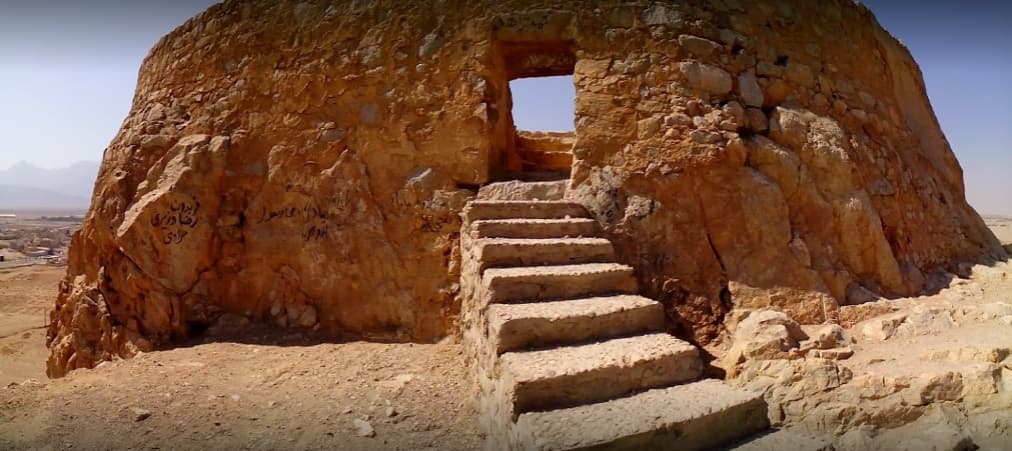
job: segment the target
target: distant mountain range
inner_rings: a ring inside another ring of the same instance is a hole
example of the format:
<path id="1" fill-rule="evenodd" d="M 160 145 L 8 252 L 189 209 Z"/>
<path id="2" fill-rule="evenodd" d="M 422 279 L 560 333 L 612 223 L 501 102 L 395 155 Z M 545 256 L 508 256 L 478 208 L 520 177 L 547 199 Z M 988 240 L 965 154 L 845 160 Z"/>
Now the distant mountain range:
<path id="1" fill-rule="evenodd" d="M 0 170 L 0 209 L 9 210 L 60 209 L 86 209 L 89 204 L 94 184 L 98 173 L 99 162 L 81 161 L 64 168 L 51 169 L 41 168 L 26 162 L 19 162 L 5 170 Z"/>

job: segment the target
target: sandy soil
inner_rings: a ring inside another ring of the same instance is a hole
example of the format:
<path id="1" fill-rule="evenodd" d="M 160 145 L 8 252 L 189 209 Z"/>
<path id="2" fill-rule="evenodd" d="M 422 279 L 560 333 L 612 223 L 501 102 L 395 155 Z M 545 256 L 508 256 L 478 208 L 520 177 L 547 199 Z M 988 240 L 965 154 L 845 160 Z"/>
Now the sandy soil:
<path id="1" fill-rule="evenodd" d="M 0 386 L 32 379 L 41 380 L 45 379 L 45 361 L 47 351 L 44 345 L 45 337 L 45 323 L 48 312 L 56 298 L 59 282 L 66 270 L 65 267 L 37 266 L 12 269 L 0 269 Z"/>
<path id="2" fill-rule="evenodd" d="M 481 447 L 465 387 L 458 346 L 447 345 L 398 345 L 361 343 L 279 346 L 227 343 L 215 343 L 143 355 L 133 360 L 109 363 L 90 371 L 78 371 L 63 379 L 7 388 L 0 396 L 0 448 L 64 448 L 179 449 L 475 449 Z M 374 431 L 375 437 L 362 437 L 354 421 L 366 421 Z M 146 410 L 150 416 L 139 420 Z"/>
<path id="3" fill-rule="evenodd" d="M 1012 244 L 1012 217 L 998 216 L 985 216 L 984 218 L 985 222 L 1002 243 L 1007 244 Z"/>
<path id="4" fill-rule="evenodd" d="M 38 329 L 44 311 L 52 304 L 63 268 L 33 267 L 0 272 L 0 336 L 0 398 L 0 449 L 460 449 L 476 449 L 481 447 L 466 383 L 459 344 L 316 343 L 312 338 L 296 334 L 279 336 L 277 331 L 255 329 L 239 342 L 230 341 L 229 331 L 210 330 L 207 342 L 173 350 L 146 354 L 131 360 L 106 363 L 93 370 L 76 371 L 64 379 L 48 380 L 44 374 L 44 330 Z M 356 419 L 368 423 L 375 436 L 359 432 Z"/>

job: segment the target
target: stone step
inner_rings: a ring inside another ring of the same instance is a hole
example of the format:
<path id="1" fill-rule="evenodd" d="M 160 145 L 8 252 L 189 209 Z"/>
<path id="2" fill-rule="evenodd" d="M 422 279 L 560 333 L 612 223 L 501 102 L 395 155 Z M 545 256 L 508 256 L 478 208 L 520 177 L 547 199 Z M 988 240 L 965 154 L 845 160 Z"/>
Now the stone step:
<path id="1" fill-rule="evenodd" d="M 466 223 L 486 219 L 540 219 L 585 218 L 590 216 L 581 204 L 563 201 L 506 201 L 476 200 L 468 203 L 463 210 L 463 216 Z"/>
<path id="2" fill-rule="evenodd" d="M 682 450 L 687 451 L 712 449 L 765 429 L 768 425 L 766 406 L 761 395 L 730 387 L 721 381 L 710 379 L 677 386 L 646 391 L 629 396 L 600 403 L 544 412 L 523 413 L 518 419 L 516 427 L 522 442 L 519 447 L 526 450 L 574 450 L 581 449 L 636 450 Z"/>
<path id="3" fill-rule="evenodd" d="M 633 276 L 633 268 L 626 265 L 611 263 L 588 263 L 575 265 L 499 268 L 486 269 L 481 279 L 488 303 L 532 302 L 537 300 L 570 299 L 595 295 L 616 294 L 635 294 L 638 290 L 637 283 Z"/>
<path id="4" fill-rule="evenodd" d="M 477 197 L 478 200 L 496 200 L 559 201 L 563 200 L 569 179 L 562 180 L 526 182 L 518 180 L 513 180 L 493 183 L 480 187 Z"/>
<path id="5" fill-rule="evenodd" d="M 540 239 L 518 238 L 486 238 L 476 240 L 471 244 L 472 254 L 477 260 L 479 273 L 490 267 L 503 267 L 560 265 L 609 262 L 614 260 L 614 251 L 610 241 L 603 238 L 554 238 Z"/>
<path id="6" fill-rule="evenodd" d="M 567 219 L 514 219 L 480 220 L 471 223 L 471 236 L 478 238 L 547 238 L 570 237 L 596 237 L 600 235 L 600 227 L 596 220 L 585 218 L 571 218 Z"/>
<path id="7" fill-rule="evenodd" d="M 519 304 L 492 304 L 488 309 L 489 327 L 488 336 L 496 353 L 501 353 L 528 348 L 579 342 L 661 330 L 664 322 L 663 304 L 641 296 L 631 295 L 618 295 L 569 300 Z"/>
<path id="8" fill-rule="evenodd" d="M 522 168 L 529 170 L 565 171 L 571 169 L 573 162 L 573 155 L 571 150 L 551 150 L 537 149 L 517 148 L 517 154 L 522 162 Z"/>
<path id="9" fill-rule="evenodd" d="M 500 180 L 518 180 L 527 182 L 550 181 L 568 180 L 570 177 L 570 167 L 563 170 L 532 170 L 510 171 L 504 173 Z"/>
<path id="10" fill-rule="evenodd" d="M 575 134 L 570 132 L 541 132 L 519 131 L 517 135 L 517 140 L 518 151 L 525 150 L 530 151 L 553 152 L 562 152 L 571 153 L 576 141 Z"/>
<path id="11" fill-rule="evenodd" d="M 665 333 L 654 333 L 587 344 L 524 352 L 509 352 L 499 356 L 502 381 L 512 394 L 512 411 L 514 415 L 526 412 L 561 408 L 602 401 L 638 390 L 668 386 L 697 379 L 703 370 L 697 347 Z"/>

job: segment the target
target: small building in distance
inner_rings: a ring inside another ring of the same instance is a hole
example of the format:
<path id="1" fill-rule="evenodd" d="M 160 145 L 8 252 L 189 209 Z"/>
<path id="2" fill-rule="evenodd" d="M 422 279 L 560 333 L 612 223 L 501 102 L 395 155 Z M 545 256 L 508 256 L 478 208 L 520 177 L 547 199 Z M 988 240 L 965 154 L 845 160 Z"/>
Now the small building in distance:
<path id="1" fill-rule="evenodd" d="M 52 255 L 52 249 L 43 247 L 36 247 L 29 249 L 27 253 L 29 257 L 44 257 Z"/>

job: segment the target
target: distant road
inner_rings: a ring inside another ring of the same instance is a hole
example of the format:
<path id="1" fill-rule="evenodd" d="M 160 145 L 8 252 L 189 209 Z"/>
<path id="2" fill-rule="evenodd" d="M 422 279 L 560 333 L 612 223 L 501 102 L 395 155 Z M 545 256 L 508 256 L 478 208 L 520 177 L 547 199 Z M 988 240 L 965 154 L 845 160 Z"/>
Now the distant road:
<path id="1" fill-rule="evenodd" d="M 51 217 L 72 216 L 78 216 L 83 219 L 88 207 L 78 208 L 10 208 L 0 205 L 0 214 L 13 214 L 17 216 L 17 219 L 36 219 L 45 216 Z"/>
<path id="2" fill-rule="evenodd" d="M 34 265 L 39 264 L 43 264 L 47 263 L 47 257 L 25 257 L 27 258 L 11 259 L 0 263 L 0 268 L 13 268 L 17 267 Z"/>

